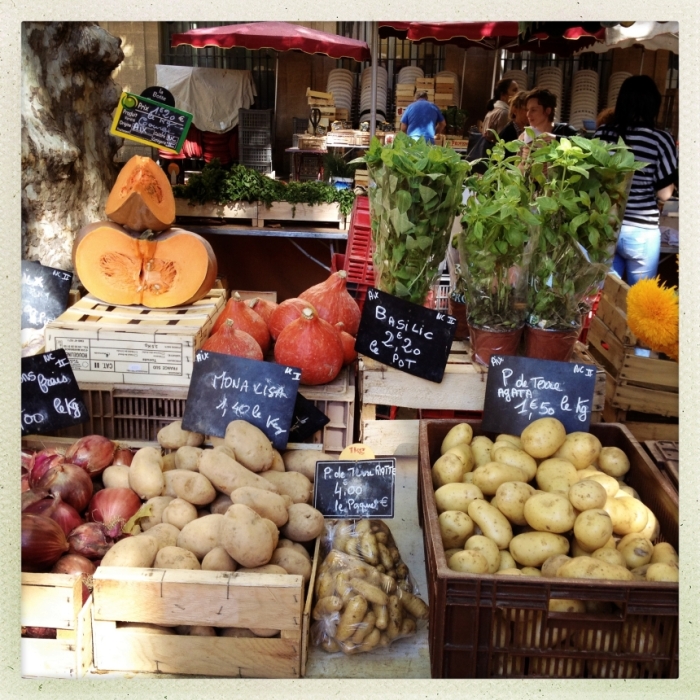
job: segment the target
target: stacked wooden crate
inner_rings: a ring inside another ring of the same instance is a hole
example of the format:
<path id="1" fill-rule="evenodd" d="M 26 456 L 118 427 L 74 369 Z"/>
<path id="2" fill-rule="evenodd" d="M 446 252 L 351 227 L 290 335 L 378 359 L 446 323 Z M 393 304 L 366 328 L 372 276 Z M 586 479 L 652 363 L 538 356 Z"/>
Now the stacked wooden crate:
<path id="1" fill-rule="evenodd" d="M 310 109 L 318 109 L 321 114 L 321 118 L 317 126 L 324 128 L 323 135 L 330 129 L 330 123 L 337 119 L 341 118 L 336 115 L 336 109 L 332 93 L 317 91 L 307 88 L 306 94 L 307 98 L 307 102 Z M 311 123 L 309 125 L 309 133 L 314 133 Z M 345 116 L 347 116 L 347 110 L 344 110 Z"/>
<path id="2" fill-rule="evenodd" d="M 615 275 L 609 274 L 606 279 L 596 315 L 592 320 L 587 339 L 590 352 L 594 359 L 605 368 L 607 375 L 604 419 L 609 422 L 625 422 L 638 440 L 678 440 L 679 394 L 678 363 L 643 347 L 627 325 L 626 302 L 629 286 Z"/>
<path id="3" fill-rule="evenodd" d="M 434 101 L 437 106 L 443 109 L 457 104 L 456 95 L 456 87 L 454 78 L 450 76 L 439 76 L 435 78 L 435 86 Z"/>
<path id="4" fill-rule="evenodd" d="M 435 91 L 435 78 L 418 78 L 415 83 L 416 91 L 425 91 L 427 94 L 427 100 L 434 103 Z"/>

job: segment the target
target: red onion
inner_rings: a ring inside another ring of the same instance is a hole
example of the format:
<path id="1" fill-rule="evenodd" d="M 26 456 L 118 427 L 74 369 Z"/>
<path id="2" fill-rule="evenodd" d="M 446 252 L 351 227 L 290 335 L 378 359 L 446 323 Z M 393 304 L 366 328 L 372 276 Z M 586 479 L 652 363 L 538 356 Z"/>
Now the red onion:
<path id="1" fill-rule="evenodd" d="M 115 447 L 114 443 L 109 439 L 99 435 L 88 435 L 78 440 L 67 450 L 65 458 L 70 463 L 80 466 L 92 476 L 99 474 L 108 466 L 112 463 Z"/>
<path id="2" fill-rule="evenodd" d="M 21 451 L 21 464 L 22 474 L 24 475 L 25 472 L 31 472 L 32 467 L 34 462 L 34 456 L 35 456 L 33 452 L 27 452 Z"/>
<path id="3" fill-rule="evenodd" d="M 21 493 L 24 493 L 30 490 L 29 479 L 29 474 L 30 473 L 26 472 L 22 474 L 21 479 Z"/>
<path id="4" fill-rule="evenodd" d="M 49 495 L 48 491 L 44 489 L 30 489 L 21 493 L 21 510 L 23 511 L 34 504 L 48 497 Z"/>
<path id="5" fill-rule="evenodd" d="M 87 513 L 88 520 L 102 523 L 107 536 L 116 539 L 122 534 L 122 528 L 131 517 L 138 511 L 142 504 L 139 496 L 131 488 L 117 487 L 103 489 L 94 495 L 90 502 Z"/>
<path id="6" fill-rule="evenodd" d="M 82 555 L 76 554 L 64 554 L 54 565 L 51 570 L 51 573 L 73 574 L 85 574 L 91 576 L 97 568 L 93 562 Z"/>
<path id="7" fill-rule="evenodd" d="M 68 537 L 69 548 L 69 552 L 82 555 L 91 560 L 100 559 L 107 553 L 114 543 L 111 539 L 106 536 L 103 525 L 100 523 L 90 522 L 80 525 L 72 531 Z"/>
<path id="8" fill-rule="evenodd" d="M 26 638 L 56 639 L 57 633 L 56 628 L 30 627 L 23 627 L 21 629 L 21 637 Z"/>
<path id="9" fill-rule="evenodd" d="M 74 507 L 77 511 L 82 512 L 88 504 L 93 494 L 93 484 L 89 474 L 80 467 L 66 462 L 57 466 L 51 467 L 41 478 L 35 486 L 40 489 L 46 489 L 53 494 L 60 494 L 63 501 Z"/>
<path id="10" fill-rule="evenodd" d="M 117 465 L 130 466 L 134 455 L 134 451 L 128 448 L 117 448 L 115 451 L 114 456 L 112 461 L 112 465 Z"/>
<path id="11" fill-rule="evenodd" d="M 67 537 L 77 526 L 84 522 L 77 510 L 70 505 L 62 501 L 60 494 L 56 493 L 52 497 L 46 498 L 32 504 L 23 510 L 26 512 L 46 516 L 58 523 Z"/>
<path id="12" fill-rule="evenodd" d="M 30 474 L 30 484 L 33 488 L 51 467 L 57 466 L 65 462 L 65 458 L 63 454 L 54 449 L 45 449 L 35 455 Z"/>
<path id="13" fill-rule="evenodd" d="M 21 556 L 22 564 L 30 567 L 45 568 L 47 569 L 59 559 L 69 548 L 64 532 L 56 522 L 45 516 L 23 513 L 21 523 Z"/>

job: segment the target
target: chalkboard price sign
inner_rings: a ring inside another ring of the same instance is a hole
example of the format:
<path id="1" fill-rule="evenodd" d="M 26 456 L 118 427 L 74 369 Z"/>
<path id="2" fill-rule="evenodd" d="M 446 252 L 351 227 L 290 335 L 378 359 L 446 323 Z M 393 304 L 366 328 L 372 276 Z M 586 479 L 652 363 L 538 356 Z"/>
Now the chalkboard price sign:
<path id="1" fill-rule="evenodd" d="M 289 442 L 301 442 L 312 436 L 330 422 L 330 418 L 316 407 L 313 402 L 307 399 L 302 394 L 297 393 L 292 423 L 289 433 Z"/>
<path id="2" fill-rule="evenodd" d="M 482 427 L 484 431 L 518 434 L 529 424 L 539 418 L 552 417 L 561 421 L 568 432 L 588 430 L 596 378 L 596 367 L 590 364 L 541 360 L 515 356 L 500 356 L 491 356 L 487 380 Z"/>
<path id="3" fill-rule="evenodd" d="M 395 458 L 358 461 L 320 461 L 316 463 L 314 490 L 314 507 L 327 518 L 346 518 L 351 519 L 374 518 L 394 518 L 395 468 Z"/>
<path id="4" fill-rule="evenodd" d="M 180 153 L 193 118 L 191 114 L 174 108 L 162 102 L 123 91 L 109 132 L 115 136 L 132 140 L 148 146 L 175 153 Z"/>
<path id="5" fill-rule="evenodd" d="M 228 423 L 240 419 L 245 420 L 261 429 L 267 436 L 277 450 L 284 450 L 288 440 L 301 372 L 297 368 L 200 350 L 196 356 L 182 424 L 183 429 L 223 438 Z"/>
<path id="6" fill-rule="evenodd" d="M 430 309 L 405 301 L 371 287 L 367 292 L 355 345 L 358 352 L 404 372 L 438 383 L 442 381 L 456 327 L 456 318 L 442 312 Z"/>
<path id="7" fill-rule="evenodd" d="M 47 433 L 62 428 L 83 423 L 89 420 L 89 413 L 82 399 L 82 394 L 73 374 L 65 350 L 61 349 L 49 353 L 21 358 L 21 435 Z"/>
<path id="8" fill-rule="evenodd" d="M 21 328 L 29 328 L 40 329 L 63 313 L 67 306 L 72 279 L 72 273 L 42 265 L 38 262 L 23 260 L 21 264 L 22 279 L 21 296 L 22 305 Z"/>

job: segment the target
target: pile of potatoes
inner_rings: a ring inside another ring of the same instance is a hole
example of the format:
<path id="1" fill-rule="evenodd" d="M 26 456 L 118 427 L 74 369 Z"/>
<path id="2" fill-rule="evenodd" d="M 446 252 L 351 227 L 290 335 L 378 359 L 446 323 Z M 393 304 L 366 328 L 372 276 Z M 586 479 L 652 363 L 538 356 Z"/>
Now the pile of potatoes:
<path id="1" fill-rule="evenodd" d="M 473 436 L 472 427 L 465 422 L 454 426 L 444 438 L 438 459 L 432 465 L 432 477 L 441 535 L 449 568 L 467 573 L 621 580 L 679 581 L 678 554 L 670 543 L 658 542 L 659 524 L 653 512 L 639 498 L 635 490 L 623 482 L 631 463 L 622 449 L 603 446 L 594 435 L 584 432 L 567 433 L 562 423 L 554 418 L 542 418 L 529 424 L 519 436 L 499 435 L 494 442 L 486 436 Z"/>
<path id="2" fill-rule="evenodd" d="M 280 454 L 261 430 L 247 421 L 237 420 L 228 424 L 224 438 L 211 438 L 213 449 L 202 449 L 205 436 L 182 429 L 180 420 L 169 424 L 158 432 L 159 447 L 144 447 L 136 452 L 130 466 L 110 466 L 103 473 L 104 487 L 126 487 L 136 492 L 145 502 L 131 536 L 118 540 L 104 556 L 100 565 L 302 575 L 305 585 L 311 577 L 312 559 L 304 544 L 313 542 L 324 529 L 324 517 L 312 505 L 315 460 L 334 460 L 333 456 L 318 451 L 302 450 Z M 218 632 L 227 636 L 273 636 L 278 630 L 246 630 L 232 628 Z M 214 628 L 188 627 L 178 631 L 187 634 L 214 635 Z M 174 633 L 173 629 L 148 625 L 136 627 L 137 631 L 149 630 L 158 633 Z M 126 631 L 135 625 L 123 625 Z"/>
<path id="3" fill-rule="evenodd" d="M 314 621 L 311 634 L 315 644 L 330 653 L 341 651 L 348 655 L 360 653 L 387 646 L 397 639 L 415 634 L 417 620 L 428 618 L 428 606 L 416 595 L 408 568 L 402 560 L 388 526 L 380 520 L 362 520 L 354 522 L 344 520 L 329 524 L 329 543 L 331 548 L 318 570 L 315 591 L 316 602 L 312 614 Z"/>

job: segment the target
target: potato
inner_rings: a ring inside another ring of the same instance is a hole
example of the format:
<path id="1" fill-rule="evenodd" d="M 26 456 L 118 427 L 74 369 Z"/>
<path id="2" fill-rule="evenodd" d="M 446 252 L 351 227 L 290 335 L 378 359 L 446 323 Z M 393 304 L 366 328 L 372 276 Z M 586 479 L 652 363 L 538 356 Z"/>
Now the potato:
<path id="1" fill-rule="evenodd" d="M 177 542 L 177 546 L 189 550 L 201 561 L 209 552 L 220 544 L 220 536 L 224 521 L 225 516 L 218 514 L 211 514 L 192 521 L 185 525 L 178 535 Z"/>
<path id="2" fill-rule="evenodd" d="M 560 534 L 571 530 L 576 519 L 573 508 L 567 497 L 557 493 L 535 493 L 525 503 L 523 509 L 524 518 L 530 526 L 539 531 Z"/>
<path id="3" fill-rule="evenodd" d="M 105 488 L 130 488 L 129 477 L 130 467 L 122 465 L 113 465 L 107 467 L 102 473 L 102 482 Z"/>
<path id="4" fill-rule="evenodd" d="M 278 543 L 277 548 L 290 548 L 294 550 L 306 558 L 310 561 L 312 561 L 312 557 L 303 545 L 297 542 L 287 539 L 281 538 Z"/>
<path id="5" fill-rule="evenodd" d="M 460 551 L 462 551 L 463 547 L 458 547 L 454 548 L 451 548 L 445 549 L 445 560 L 448 562 L 451 556 L 456 553 Z"/>
<path id="6" fill-rule="evenodd" d="M 494 540 L 500 549 L 505 549 L 508 545 L 512 537 L 512 528 L 506 517 L 495 507 L 485 501 L 477 500 L 471 502 L 468 507 L 468 515 L 480 529 L 481 533 Z"/>
<path id="7" fill-rule="evenodd" d="M 223 637 L 244 638 L 254 638 L 257 636 L 252 630 L 245 628 L 227 627 L 229 628 L 221 628 L 219 636 Z"/>
<path id="8" fill-rule="evenodd" d="M 358 626 L 363 620 L 368 608 L 368 603 L 364 597 L 360 595 L 355 595 L 348 601 L 342 614 L 336 630 L 335 639 L 339 642 L 348 640 L 356 631 Z"/>
<path id="9" fill-rule="evenodd" d="M 602 472 L 598 472 L 598 473 L 587 476 L 587 479 L 601 484 L 609 497 L 614 497 L 617 493 L 619 489 L 619 484 L 616 479 Z"/>
<path id="10" fill-rule="evenodd" d="M 562 423 L 558 420 L 554 418 L 541 418 L 529 424 L 522 432 L 520 437 L 522 447 L 530 456 L 540 459 L 551 457 L 562 445 L 566 437 L 566 432 Z"/>
<path id="11" fill-rule="evenodd" d="M 479 466 L 488 462 L 492 461 L 491 456 L 491 449 L 494 443 L 487 436 L 477 436 L 472 439 L 471 447 L 475 462 L 475 466 Z"/>
<path id="12" fill-rule="evenodd" d="M 472 426 L 467 423 L 459 423 L 451 428 L 446 435 L 441 444 L 440 454 L 443 454 L 452 447 L 457 444 L 463 443 L 468 445 L 472 442 L 473 432 Z"/>
<path id="13" fill-rule="evenodd" d="M 474 531 L 474 522 L 467 514 L 461 511 L 443 511 L 438 518 L 443 545 L 446 549 L 463 547 L 468 537 L 472 535 Z"/>
<path id="14" fill-rule="evenodd" d="M 178 449 L 175 453 L 175 468 L 193 471 L 198 471 L 198 467 L 200 456 L 203 451 L 201 447 L 189 446 L 186 445 Z"/>
<path id="15" fill-rule="evenodd" d="M 161 447 L 176 450 L 184 446 L 200 446 L 204 441 L 204 435 L 182 429 L 182 421 L 175 421 L 160 429 L 157 435 L 157 440 Z"/>
<path id="16" fill-rule="evenodd" d="M 499 434 L 496 438 L 496 442 L 507 442 L 519 449 L 522 449 L 522 445 L 520 437 L 515 435 L 509 434 Z"/>
<path id="17" fill-rule="evenodd" d="M 626 567 L 625 559 L 621 552 L 614 548 L 604 546 L 593 551 L 590 555 L 592 558 L 597 559 L 619 566 Z"/>
<path id="18" fill-rule="evenodd" d="M 388 596 L 382 589 L 359 577 L 353 577 L 349 579 L 349 583 L 356 593 L 361 595 L 370 603 L 381 606 L 388 605 Z"/>
<path id="19" fill-rule="evenodd" d="M 153 526 L 147 531 L 147 535 L 153 538 L 157 541 L 159 548 L 167 546 L 173 546 L 177 545 L 177 541 L 180 533 L 179 529 L 173 525 L 165 523 L 160 523 Z M 144 536 L 143 534 L 138 537 Z"/>
<path id="20" fill-rule="evenodd" d="M 175 546 L 167 546 L 160 549 L 156 555 L 152 568 L 171 569 L 179 569 L 200 570 L 201 566 L 196 556 L 188 550 Z"/>
<path id="21" fill-rule="evenodd" d="M 481 552 L 474 550 L 462 550 L 449 558 L 448 567 L 453 570 L 461 572 L 481 574 L 489 572 L 489 566 L 488 562 Z"/>
<path id="22" fill-rule="evenodd" d="M 282 567 L 288 573 L 302 576 L 305 584 L 310 580 L 312 565 L 308 558 L 305 557 L 298 552 L 288 547 L 274 549 L 270 561 L 271 564 L 275 564 Z"/>
<path id="23" fill-rule="evenodd" d="M 228 446 L 223 442 L 223 438 L 211 438 L 212 440 L 216 439 L 218 442 L 220 439 L 221 443 L 219 444 L 214 444 L 213 449 L 222 452 L 231 458 L 235 460 L 235 452 L 232 448 Z"/>
<path id="24" fill-rule="evenodd" d="M 101 566 L 112 566 L 133 567 L 150 568 L 153 564 L 155 558 L 159 548 L 159 543 L 155 538 L 144 534 L 125 538 L 116 542 L 107 552 L 102 559 Z"/>
<path id="25" fill-rule="evenodd" d="M 591 509 L 599 509 L 603 507 L 607 498 L 607 493 L 602 485 L 598 482 L 589 479 L 585 479 L 571 485 L 568 492 L 568 497 L 573 507 L 579 511 L 583 511 Z"/>
<path id="26" fill-rule="evenodd" d="M 646 573 L 646 580 L 652 581 L 673 582 L 679 582 L 679 569 L 676 567 L 664 562 L 655 562 L 657 563 L 650 564 Z"/>
<path id="27" fill-rule="evenodd" d="M 591 465 L 591 466 L 581 470 L 578 470 L 578 480 L 581 481 L 588 478 L 592 474 L 602 473 L 595 465 Z"/>
<path id="28" fill-rule="evenodd" d="M 511 443 L 494 443 L 493 456 L 494 461 L 520 468 L 524 473 L 526 477 L 526 481 L 530 481 L 535 477 L 537 470 L 537 462 L 522 449 L 514 447 Z"/>
<path id="29" fill-rule="evenodd" d="M 236 461 L 255 473 L 271 469 L 274 458 L 272 443 L 262 430 L 244 420 L 235 420 L 228 424 L 224 438 L 225 444 L 233 449 L 236 455 Z"/>
<path id="30" fill-rule="evenodd" d="M 343 602 L 338 596 L 327 596 L 322 598 L 318 598 L 312 612 L 312 618 L 315 620 L 321 620 L 335 612 L 341 611 Z"/>
<path id="31" fill-rule="evenodd" d="M 649 540 L 635 533 L 631 533 L 623 537 L 618 544 L 617 549 L 624 557 L 627 568 L 632 569 L 648 564 L 651 560 L 654 546 Z"/>
<path id="32" fill-rule="evenodd" d="M 318 450 L 312 450 L 301 449 L 297 450 L 289 450 L 282 455 L 284 466 L 284 471 L 298 472 L 307 477 L 313 485 L 315 479 L 316 463 L 319 461 L 335 461 L 337 457 Z"/>
<path id="33" fill-rule="evenodd" d="M 150 506 L 151 515 L 140 519 L 139 521 L 142 531 L 146 531 L 158 524 L 162 522 L 162 514 L 166 507 L 173 499 L 173 497 L 167 496 L 157 496 L 147 500 L 145 504 L 146 506 Z"/>
<path id="34" fill-rule="evenodd" d="M 118 622 L 116 628 L 117 632 L 129 634 L 143 634 L 166 635 L 173 635 L 177 634 L 175 628 L 148 623 L 130 622 Z"/>
<path id="35" fill-rule="evenodd" d="M 437 489 L 434 493 L 438 514 L 448 510 L 457 510 L 466 513 L 469 503 L 473 500 L 477 498 L 483 499 L 483 494 L 479 488 L 473 484 L 457 483 L 449 483 Z"/>
<path id="36" fill-rule="evenodd" d="M 233 559 L 242 566 L 250 568 L 266 564 L 270 561 L 274 548 L 274 540 L 269 528 L 262 518 L 252 509 L 242 504 L 233 504 L 224 516 L 210 516 L 223 518 L 219 535 L 219 542 Z"/>
<path id="37" fill-rule="evenodd" d="M 619 532 L 619 534 L 639 533 L 644 530 L 647 524 L 650 511 L 647 506 L 637 499 L 632 497 L 628 497 L 619 499 L 630 515 L 628 530 L 625 532 Z"/>
<path id="38" fill-rule="evenodd" d="M 494 573 L 499 570 L 500 562 L 500 551 L 494 541 L 489 538 L 482 535 L 473 535 L 467 539 L 464 545 L 464 550 L 471 550 L 480 552 L 488 562 L 488 573 Z"/>
<path id="39" fill-rule="evenodd" d="M 648 517 L 646 526 L 639 532 L 639 534 L 654 542 L 658 539 L 660 532 L 660 525 L 655 515 L 651 509 L 646 506 L 647 515 Z"/>
<path id="40" fill-rule="evenodd" d="M 243 567 L 238 569 L 238 573 L 255 573 L 264 574 L 287 575 L 289 572 L 281 566 L 276 564 L 266 564 L 261 566 L 250 568 Z"/>
<path id="41" fill-rule="evenodd" d="M 609 515 L 604 509 L 588 509 L 580 513 L 576 518 L 574 525 L 574 534 L 577 541 L 583 549 L 592 552 L 602 547 L 610 538 L 613 532 L 613 526 Z"/>
<path id="42" fill-rule="evenodd" d="M 475 460 L 470 445 L 460 443 L 448 449 L 444 454 L 453 454 L 457 456 L 462 460 L 465 472 L 466 473 L 471 471 L 475 465 Z"/>
<path id="43" fill-rule="evenodd" d="M 667 542 L 660 542 L 655 544 L 653 550 L 650 563 L 666 563 L 672 565 L 678 566 L 679 560 L 678 554 L 673 546 Z"/>
<path id="44" fill-rule="evenodd" d="M 558 569 L 557 576 L 564 578 L 602 579 L 619 580 L 633 580 L 633 575 L 626 568 L 610 564 L 605 561 L 587 556 L 581 556 L 573 559 Z"/>
<path id="45" fill-rule="evenodd" d="M 522 575 L 533 576 L 543 576 L 539 568 L 533 567 L 523 567 L 521 570 Z"/>
<path id="46" fill-rule="evenodd" d="M 201 562 L 202 570 L 223 571 L 232 572 L 237 570 L 237 564 L 221 545 L 217 545 L 204 556 Z"/>
<path id="47" fill-rule="evenodd" d="M 230 496 L 232 503 L 241 503 L 250 507 L 263 517 L 272 521 L 278 528 L 283 526 L 288 521 L 289 515 L 283 498 L 278 494 L 265 490 L 254 487 L 241 487 L 231 492 Z"/>
<path id="48" fill-rule="evenodd" d="M 376 617 L 374 611 L 370 608 L 365 615 L 365 616 L 355 632 L 349 640 L 354 644 L 361 645 L 365 640 L 375 629 Z"/>
<path id="49" fill-rule="evenodd" d="M 216 498 L 217 493 L 214 487 L 207 477 L 200 473 L 182 469 L 175 469 L 164 474 L 169 493 L 163 495 L 174 495 L 178 498 L 182 499 L 196 506 L 202 506 L 211 503 Z"/>
<path id="50" fill-rule="evenodd" d="M 282 495 L 287 494 L 295 504 L 308 503 L 311 501 L 313 494 L 313 486 L 309 480 L 302 474 L 298 472 L 287 472 L 267 471 L 262 474 L 262 479 L 274 486 L 276 491 Z"/>
<path id="51" fill-rule="evenodd" d="M 511 539 L 508 546 L 511 554 L 517 563 L 523 566 L 540 567 L 549 557 L 559 554 L 567 554 L 569 547 L 569 541 L 564 537 L 557 534 L 545 532 L 528 532 L 517 535 Z"/>
<path id="52" fill-rule="evenodd" d="M 472 482 L 473 473 L 472 472 L 468 472 L 464 474 L 462 478 L 461 483 L 467 483 L 471 484 Z"/>
<path id="53" fill-rule="evenodd" d="M 267 527 L 272 537 L 273 543 L 273 550 L 276 549 L 279 541 L 279 530 L 275 524 L 270 520 L 266 518 L 262 517 L 263 521 Z"/>
<path id="54" fill-rule="evenodd" d="M 630 469 L 630 463 L 628 458 L 624 451 L 617 447 L 605 447 L 601 449 L 598 459 L 598 465 L 602 471 L 610 476 L 617 478 L 624 476 Z"/>
<path id="55" fill-rule="evenodd" d="M 289 519 L 287 523 L 282 527 L 280 531 L 284 537 L 295 542 L 307 542 L 315 539 L 320 535 L 324 528 L 324 519 L 321 513 L 310 505 L 303 503 L 295 503 L 288 510 Z"/>
<path id="56" fill-rule="evenodd" d="M 521 570 L 516 567 L 500 569 L 496 572 L 496 575 L 505 575 L 522 576 L 523 574 Z"/>
<path id="57" fill-rule="evenodd" d="M 541 575 L 547 577 L 556 577 L 558 569 L 565 563 L 571 560 L 571 557 L 565 554 L 558 554 L 549 557 L 541 564 Z"/>
<path id="58" fill-rule="evenodd" d="M 578 472 L 572 463 L 567 460 L 557 458 L 549 458 L 541 462 L 537 468 L 536 479 L 539 488 L 543 491 L 549 492 L 560 491 L 567 494 L 570 487 L 578 481 Z"/>
<path id="59" fill-rule="evenodd" d="M 190 522 L 197 518 L 197 510 L 192 504 L 180 498 L 176 498 L 168 503 L 162 514 L 162 522 L 171 524 L 181 530 Z"/>
<path id="60" fill-rule="evenodd" d="M 523 509 L 526 502 L 535 492 L 534 488 L 528 484 L 520 482 L 505 482 L 499 486 L 494 497 L 491 501 L 491 504 L 504 514 L 511 523 L 522 526 L 527 524 L 523 513 Z"/>
<path id="61" fill-rule="evenodd" d="M 218 491 L 228 495 L 235 489 L 245 486 L 252 486 L 278 493 L 278 488 L 268 479 L 253 473 L 247 469 L 241 464 L 228 456 L 224 452 L 216 450 L 204 450 L 200 460 L 199 473 L 206 477 Z"/>
<path id="62" fill-rule="evenodd" d="M 215 514 L 225 514 L 226 510 L 232 505 L 231 497 L 226 494 L 219 494 L 215 499 L 209 506 L 210 513 Z"/>
<path id="63" fill-rule="evenodd" d="M 444 454 L 436 460 L 432 467 L 432 475 L 433 487 L 436 489 L 448 483 L 457 483 L 461 482 L 463 475 L 467 472 L 463 461 L 457 454 Z"/>
<path id="64" fill-rule="evenodd" d="M 596 462 L 601 451 L 602 447 L 599 439 L 590 433 L 577 431 L 568 434 L 559 449 L 555 452 L 554 457 L 566 459 L 572 463 L 578 471 L 588 467 Z"/>
<path id="65" fill-rule="evenodd" d="M 164 478 L 161 466 L 161 454 L 160 449 L 152 447 L 145 447 L 138 450 L 134 455 L 129 471 L 129 487 L 133 490 L 143 499 L 148 499 L 161 495 L 164 487 Z"/>
<path id="66" fill-rule="evenodd" d="M 166 454 L 162 455 L 161 460 L 161 470 L 164 472 L 170 471 L 177 468 L 175 460 L 175 452 L 171 452 Z"/>
<path id="67" fill-rule="evenodd" d="M 528 480 L 527 476 L 523 470 L 516 466 L 498 462 L 489 462 L 478 467 L 472 473 L 472 483 L 480 489 L 485 496 L 493 496 L 501 484 L 514 481 L 526 483 Z"/>

